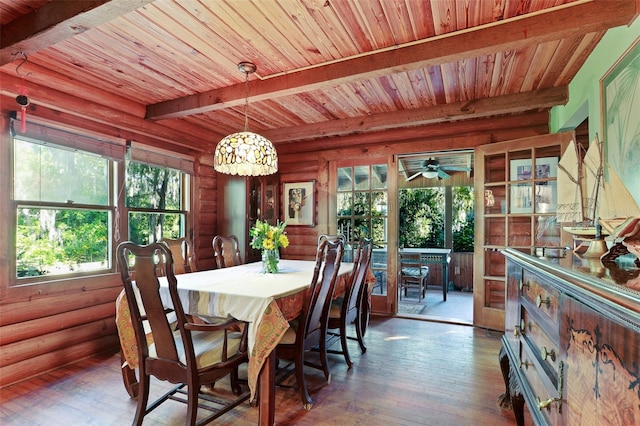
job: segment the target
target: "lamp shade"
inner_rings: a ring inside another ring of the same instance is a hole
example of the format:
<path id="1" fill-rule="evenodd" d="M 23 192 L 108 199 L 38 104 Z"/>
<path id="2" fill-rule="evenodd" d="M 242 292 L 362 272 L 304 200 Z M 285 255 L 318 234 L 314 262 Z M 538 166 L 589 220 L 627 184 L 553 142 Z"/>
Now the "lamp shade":
<path id="1" fill-rule="evenodd" d="M 214 155 L 214 169 L 218 172 L 231 175 L 250 176 L 258 176 L 274 174 L 278 171 L 278 159 L 276 149 L 270 141 L 262 136 L 248 131 L 245 131 L 231 134 L 223 138 L 217 145 Z"/>
<path id="2" fill-rule="evenodd" d="M 422 173 L 422 176 L 430 179 L 435 178 L 438 176 L 438 172 L 435 170 L 430 170 Z"/>

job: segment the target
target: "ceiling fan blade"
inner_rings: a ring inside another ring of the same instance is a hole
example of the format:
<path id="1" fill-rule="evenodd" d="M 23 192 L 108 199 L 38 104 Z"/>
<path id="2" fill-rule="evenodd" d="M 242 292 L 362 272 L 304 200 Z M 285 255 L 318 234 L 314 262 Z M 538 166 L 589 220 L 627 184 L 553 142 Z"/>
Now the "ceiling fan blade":
<path id="1" fill-rule="evenodd" d="M 471 168 L 464 166 L 441 166 L 441 169 L 449 171 L 471 171 Z"/>
<path id="2" fill-rule="evenodd" d="M 446 179 L 450 178 L 450 175 L 445 172 L 440 168 L 437 169 L 438 175 L 438 177 L 441 179 Z"/>
<path id="3" fill-rule="evenodd" d="M 418 172 L 411 176 L 407 178 L 406 177 L 406 181 L 410 181 L 417 177 L 418 176 L 422 174 L 422 171 L 421 171 L 419 172 Z"/>

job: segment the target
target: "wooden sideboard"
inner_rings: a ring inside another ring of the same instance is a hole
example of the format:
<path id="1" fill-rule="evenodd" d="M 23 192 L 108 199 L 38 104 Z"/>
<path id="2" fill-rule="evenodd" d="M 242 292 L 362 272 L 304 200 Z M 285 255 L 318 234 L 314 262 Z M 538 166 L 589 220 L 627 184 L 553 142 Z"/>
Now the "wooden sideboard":
<path id="1" fill-rule="evenodd" d="M 537 258 L 513 249 L 503 250 L 507 260 L 507 294 L 505 328 L 500 359 L 507 389 L 503 397 L 503 405 L 512 405 L 518 424 L 524 424 L 523 408 L 526 401 L 534 424 L 573 425 L 640 425 L 640 269 L 631 264 L 627 265 L 611 264 L 607 268 L 597 259 L 587 260 L 579 258 L 570 251 L 565 258 Z"/>

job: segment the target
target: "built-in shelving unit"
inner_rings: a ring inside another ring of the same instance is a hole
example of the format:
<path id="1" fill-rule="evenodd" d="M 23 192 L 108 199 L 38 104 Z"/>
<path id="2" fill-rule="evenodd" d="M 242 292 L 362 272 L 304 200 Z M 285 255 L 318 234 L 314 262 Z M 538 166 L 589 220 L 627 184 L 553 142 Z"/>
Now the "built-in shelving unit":
<path id="1" fill-rule="evenodd" d="M 556 220 L 558 162 L 564 149 L 573 136 L 573 132 L 562 133 L 481 146 L 476 152 L 477 175 L 475 183 L 483 197 L 478 197 L 476 208 L 476 263 L 474 273 L 474 285 L 480 288 L 475 297 L 476 323 L 493 328 L 502 328 L 504 321 L 506 262 L 500 251 L 508 247 L 530 254 L 535 253 L 535 248 L 565 247 L 561 228 Z"/>

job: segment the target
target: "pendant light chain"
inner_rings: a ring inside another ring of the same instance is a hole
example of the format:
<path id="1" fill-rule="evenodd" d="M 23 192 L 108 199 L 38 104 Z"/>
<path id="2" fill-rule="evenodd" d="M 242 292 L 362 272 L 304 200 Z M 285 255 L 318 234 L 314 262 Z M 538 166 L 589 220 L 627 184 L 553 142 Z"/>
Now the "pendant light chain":
<path id="1" fill-rule="evenodd" d="M 249 106 L 248 99 L 248 78 L 249 72 L 245 70 L 245 81 L 244 86 L 245 104 L 244 113 L 245 117 L 244 130 L 246 133 L 248 130 L 248 104 Z"/>

